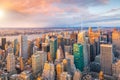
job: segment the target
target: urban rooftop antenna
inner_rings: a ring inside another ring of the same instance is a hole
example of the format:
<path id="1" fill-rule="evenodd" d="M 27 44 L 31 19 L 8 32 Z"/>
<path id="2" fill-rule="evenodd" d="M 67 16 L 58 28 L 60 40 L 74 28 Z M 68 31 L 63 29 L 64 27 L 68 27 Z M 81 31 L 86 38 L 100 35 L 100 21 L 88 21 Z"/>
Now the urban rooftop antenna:
<path id="1" fill-rule="evenodd" d="M 81 23 L 80 25 L 81 29 L 81 33 L 82 31 L 82 19 L 81 17 Z"/>

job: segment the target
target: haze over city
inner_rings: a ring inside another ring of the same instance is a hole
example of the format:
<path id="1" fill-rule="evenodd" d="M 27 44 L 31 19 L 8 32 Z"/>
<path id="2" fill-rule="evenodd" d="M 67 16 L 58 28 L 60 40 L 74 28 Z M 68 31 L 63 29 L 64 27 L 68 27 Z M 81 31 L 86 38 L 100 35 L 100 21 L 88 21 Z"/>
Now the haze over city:
<path id="1" fill-rule="evenodd" d="M 77 27 L 81 25 L 81 22 L 83 27 L 86 26 L 104 26 L 108 27 L 112 26 L 113 27 L 120 26 L 120 4 L 119 6 L 120 0 L 0 0 L 0 28 L 38 28 L 57 27 L 70 27 L 77 26 Z"/>

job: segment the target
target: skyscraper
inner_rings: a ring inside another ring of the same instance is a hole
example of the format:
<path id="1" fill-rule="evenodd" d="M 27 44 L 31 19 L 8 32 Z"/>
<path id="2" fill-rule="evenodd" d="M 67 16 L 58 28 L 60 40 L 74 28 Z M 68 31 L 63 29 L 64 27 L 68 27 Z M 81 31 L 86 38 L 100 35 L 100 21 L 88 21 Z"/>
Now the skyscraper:
<path id="1" fill-rule="evenodd" d="M 116 30 L 118 29 L 115 28 L 112 33 L 112 41 L 113 47 L 113 51 L 115 55 L 115 57 L 116 57 L 120 58 L 120 32 Z"/>
<path id="2" fill-rule="evenodd" d="M 33 53 L 33 49 L 34 43 L 30 40 L 28 40 L 28 57 L 31 57 Z"/>
<path id="3" fill-rule="evenodd" d="M 113 48 L 111 44 L 101 44 L 100 47 L 100 59 L 101 69 L 105 74 L 112 75 L 112 69 L 113 55 L 113 49 L 112 51 Z"/>
<path id="4" fill-rule="evenodd" d="M 42 43 L 42 51 L 47 52 L 51 51 L 50 50 L 50 45 L 47 43 Z"/>
<path id="5" fill-rule="evenodd" d="M 52 60 L 55 60 L 56 56 L 57 46 L 57 39 L 52 37 L 50 40 L 50 53 L 52 57 Z"/>
<path id="6" fill-rule="evenodd" d="M 83 71 L 84 65 L 84 60 L 83 47 L 81 44 L 74 44 L 73 47 L 74 61 L 76 68 L 80 70 L 81 71 Z"/>
<path id="7" fill-rule="evenodd" d="M 83 49 L 84 59 L 84 66 L 87 66 L 89 61 L 88 57 L 87 44 L 85 36 L 85 32 L 83 31 L 84 32 L 80 32 L 78 35 L 78 43 L 82 44 L 83 45 Z"/>
<path id="8" fill-rule="evenodd" d="M 59 48 L 57 50 L 56 55 L 56 59 L 60 59 L 59 60 L 64 58 L 63 50 L 62 49 L 60 45 Z"/>
<path id="9" fill-rule="evenodd" d="M 47 60 L 47 52 L 41 51 L 39 51 L 35 52 L 41 56 L 39 57 L 40 63 L 39 62 L 41 69 L 40 71 L 41 73 L 44 67 L 44 64 Z"/>
<path id="10" fill-rule="evenodd" d="M 40 54 L 36 53 L 35 52 L 32 56 L 32 67 L 33 73 L 37 73 L 41 70 L 40 59 Z"/>
<path id="11" fill-rule="evenodd" d="M 71 54 L 72 54 L 72 46 L 70 45 L 66 45 L 64 46 L 65 52 L 67 52 Z"/>
<path id="12" fill-rule="evenodd" d="M 5 50 L 6 38 L 3 38 L 1 39 L 2 43 L 2 49 Z"/>
<path id="13" fill-rule="evenodd" d="M 13 53 L 8 53 L 7 58 L 7 71 L 10 72 L 15 71 L 15 57 Z"/>
<path id="14" fill-rule="evenodd" d="M 118 61 L 112 64 L 112 66 L 113 76 L 118 77 L 119 77 L 120 73 L 120 60 L 118 60 Z"/>
<path id="15" fill-rule="evenodd" d="M 19 36 L 20 48 L 20 56 L 21 56 L 25 59 L 29 58 L 28 57 L 28 47 L 27 36 L 23 35 L 21 35 Z"/>

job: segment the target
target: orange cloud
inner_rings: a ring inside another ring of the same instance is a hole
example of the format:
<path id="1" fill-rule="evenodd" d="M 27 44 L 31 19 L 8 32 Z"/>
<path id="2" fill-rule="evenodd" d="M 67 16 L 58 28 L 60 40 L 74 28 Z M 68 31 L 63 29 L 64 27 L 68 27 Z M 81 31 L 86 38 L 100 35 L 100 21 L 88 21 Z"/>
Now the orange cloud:
<path id="1" fill-rule="evenodd" d="M 2 7 L 7 8 L 5 9 L 16 11 L 22 13 L 34 14 L 37 13 L 50 14 L 56 12 L 63 12 L 63 10 L 61 10 L 61 9 L 57 7 L 52 5 L 52 3 L 55 1 L 53 0 L 0 0 L 0 5 L 2 5 Z"/>

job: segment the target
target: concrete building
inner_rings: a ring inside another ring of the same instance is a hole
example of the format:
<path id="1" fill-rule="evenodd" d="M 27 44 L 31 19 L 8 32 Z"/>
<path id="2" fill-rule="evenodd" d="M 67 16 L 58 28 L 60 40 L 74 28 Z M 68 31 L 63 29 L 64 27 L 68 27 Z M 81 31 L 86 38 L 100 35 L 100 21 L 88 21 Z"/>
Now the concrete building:
<path id="1" fill-rule="evenodd" d="M 32 67 L 33 73 L 37 73 L 40 72 L 41 68 L 40 61 L 40 54 L 36 53 L 35 52 L 32 56 Z"/>
<path id="2" fill-rule="evenodd" d="M 78 33 L 78 43 L 79 43 L 83 45 L 83 49 L 84 59 L 84 66 L 88 66 L 89 59 L 88 56 L 87 44 L 85 36 L 85 32 L 82 32 Z"/>
<path id="3" fill-rule="evenodd" d="M 1 38 L 2 48 L 4 50 L 5 50 L 6 38 Z"/>
<path id="4" fill-rule="evenodd" d="M 28 57 L 28 45 L 27 36 L 25 35 L 20 35 L 18 40 L 20 44 L 20 55 L 18 56 L 21 56 L 25 59 L 29 58 Z"/>
<path id="5" fill-rule="evenodd" d="M 83 47 L 81 44 L 74 44 L 73 47 L 73 51 L 74 59 L 74 63 L 77 69 L 80 69 L 78 70 L 83 71 L 84 65 L 84 60 Z"/>
<path id="6" fill-rule="evenodd" d="M 104 73 L 108 75 L 112 75 L 112 70 L 113 56 L 113 49 L 112 51 L 113 48 L 111 44 L 101 44 L 100 47 L 100 61 L 101 69 Z"/>
<path id="7" fill-rule="evenodd" d="M 50 53 L 52 57 L 52 60 L 55 60 L 56 58 L 57 46 L 57 39 L 55 38 L 51 38 L 50 41 Z"/>
<path id="8" fill-rule="evenodd" d="M 118 77 L 119 77 L 120 73 L 120 60 L 118 60 L 118 61 L 112 64 L 112 66 L 113 76 Z"/>
<path id="9" fill-rule="evenodd" d="M 66 45 L 64 46 L 65 52 L 67 52 L 71 54 L 72 54 L 72 46 L 70 45 Z"/>
<path id="10" fill-rule="evenodd" d="M 8 53 L 7 58 L 7 71 L 10 72 L 15 71 L 15 57 L 13 53 Z"/>

